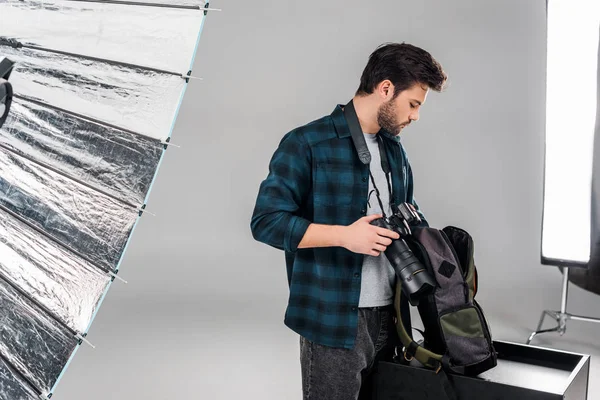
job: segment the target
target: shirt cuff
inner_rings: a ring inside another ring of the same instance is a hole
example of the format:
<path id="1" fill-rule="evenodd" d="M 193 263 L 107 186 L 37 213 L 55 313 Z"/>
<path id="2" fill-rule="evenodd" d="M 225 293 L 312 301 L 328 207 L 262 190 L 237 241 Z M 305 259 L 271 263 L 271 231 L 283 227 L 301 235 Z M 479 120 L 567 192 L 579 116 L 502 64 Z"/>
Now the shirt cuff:
<path id="1" fill-rule="evenodd" d="M 289 252 L 296 252 L 299 244 L 303 237 L 311 222 L 303 218 L 296 216 L 292 216 L 288 225 L 286 236 L 284 242 L 284 249 Z"/>

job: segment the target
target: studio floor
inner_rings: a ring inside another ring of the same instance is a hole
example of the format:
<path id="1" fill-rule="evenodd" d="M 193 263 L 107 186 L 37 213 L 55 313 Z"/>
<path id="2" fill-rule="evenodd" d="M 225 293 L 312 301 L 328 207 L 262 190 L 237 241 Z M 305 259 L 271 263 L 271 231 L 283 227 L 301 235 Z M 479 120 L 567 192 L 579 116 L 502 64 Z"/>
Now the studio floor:
<path id="1" fill-rule="evenodd" d="M 234 298 L 226 296 L 206 298 L 202 301 L 157 297 L 151 298 L 123 298 L 118 291 L 106 300 L 89 336 L 96 349 L 85 346 L 81 348 L 55 393 L 55 400 L 104 399 L 120 400 L 131 399 L 157 400 L 186 399 L 228 400 L 234 398 L 274 400 L 286 399 L 301 400 L 300 369 L 298 358 L 298 336 L 282 325 L 282 304 L 255 299 Z M 594 378 L 600 375 L 600 345 L 596 342 L 600 334 L 600 326 L 575 322 L 570 322 L 565 336 L 553 334 L 541 335 L 533 341 L 535 345 L 583 353 L 592 355 L 588 400 L 600 399 L 600 382 Z M 499 315 L 491 319 L 494 338 L 523 343 L 529 334 L 528 321 L 508 320 Z"/>

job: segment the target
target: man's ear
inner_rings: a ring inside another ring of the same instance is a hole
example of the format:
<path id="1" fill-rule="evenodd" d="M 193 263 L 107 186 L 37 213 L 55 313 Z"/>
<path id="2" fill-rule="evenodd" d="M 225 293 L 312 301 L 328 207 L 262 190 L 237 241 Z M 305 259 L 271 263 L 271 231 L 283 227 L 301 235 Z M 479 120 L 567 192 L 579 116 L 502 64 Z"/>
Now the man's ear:
<path id="1" fill-rule="evenodd" d="M 380 83 L 379 88 L 379 92 L 381 96 L 386 101 L 392 98 L 394 93 L 394 87 L 393 83 L 389 80 L 385 80 Z"/>

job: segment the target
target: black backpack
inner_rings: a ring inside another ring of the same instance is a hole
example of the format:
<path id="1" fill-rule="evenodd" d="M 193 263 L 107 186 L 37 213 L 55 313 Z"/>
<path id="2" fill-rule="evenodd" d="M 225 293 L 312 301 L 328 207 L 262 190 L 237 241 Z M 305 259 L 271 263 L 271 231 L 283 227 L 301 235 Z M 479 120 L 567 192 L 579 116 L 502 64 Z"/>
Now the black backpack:
<path id="1" fill-rule="evenodd" d="M 423 343 L 417 343 L 409 336 L 402 322 L 400 302 L 401 294 L 401 286 L 399 281 L 396 288 L 395 305 L 397 317 L 397 331 L 403 346 L 402 352 L 405 360 L 410 361 L 413 357 L 426 367 L 434 370 L 470 376 L 477 375 L 496 366 L 497 362 L 497 354 L 494 348 L 490 330 L 481 308 L 474 298 L 477 292 L 477 272 L 474 262 L 474 245 L 472 237 L 465 231 L 456 227 L 448 226 L 442 230 L 426 227 L 413 229 L 412 236 L 405 238 L 406 242 L 414 254 L 423 264 L 437 283 L 435 291 L 419 300 L 418 310 L 424 326 Z"/>

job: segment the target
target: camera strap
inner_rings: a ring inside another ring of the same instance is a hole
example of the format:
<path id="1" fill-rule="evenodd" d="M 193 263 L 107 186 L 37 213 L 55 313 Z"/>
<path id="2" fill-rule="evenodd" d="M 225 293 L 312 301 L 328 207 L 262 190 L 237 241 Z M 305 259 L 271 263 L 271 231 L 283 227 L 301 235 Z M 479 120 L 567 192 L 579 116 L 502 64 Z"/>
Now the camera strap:
<path id="1" fill-rule="evenodd" d="M 344 108 L 344 114 L 347 121 L 353 142 L 359 158 L 363 164 L 368 165 L 371 163 L 371 155 L 366 143 L 364 135 L 357 116 L 352 99 Z M 396 212 L 397 207 L 393 201 L 392 188 L 390 177 L 391 171 L 388 157 L 381 136 L 377 135 L 378 146 L 380 154 L 381 166 L 384 172 L 388 186 L 390 206 L 393 213 Z M 372 173 L 369 168 L 370 177 L 384 218 L 387 217 L 380 197 L 380 193 L 377 187 Z"/>

